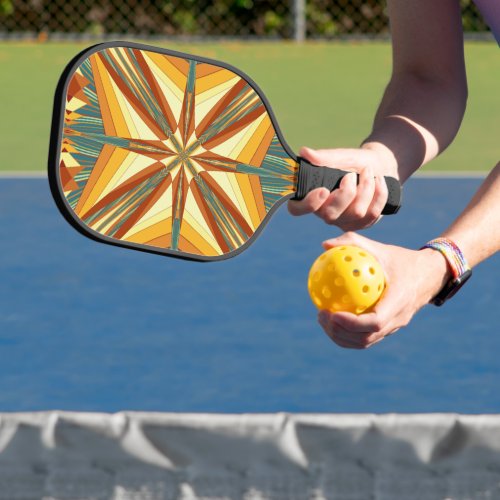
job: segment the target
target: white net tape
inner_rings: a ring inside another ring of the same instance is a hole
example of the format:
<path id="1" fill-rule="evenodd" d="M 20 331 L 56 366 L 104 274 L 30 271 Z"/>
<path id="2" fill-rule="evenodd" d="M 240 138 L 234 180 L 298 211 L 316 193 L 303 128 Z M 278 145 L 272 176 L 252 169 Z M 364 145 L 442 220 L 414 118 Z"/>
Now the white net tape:
<path id="1" fill-rule="evenodd" d="M 500 500 L 500 415 L 476 415 L 433 414 L 413 415 L 272 414 L 262 415 L 128 413 L 104 414 L 55 412 L 0 414 L 0 500 L 216 500 L 275 500 Z"/>

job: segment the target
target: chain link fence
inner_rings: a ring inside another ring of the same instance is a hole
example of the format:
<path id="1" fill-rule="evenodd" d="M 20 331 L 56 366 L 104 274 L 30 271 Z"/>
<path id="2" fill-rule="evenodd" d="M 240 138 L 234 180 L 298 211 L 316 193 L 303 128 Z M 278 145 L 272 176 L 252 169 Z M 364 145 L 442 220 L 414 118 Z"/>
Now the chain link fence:
<path id="1" fill-rule="evenodd" d="M 143 37 L 168 37 L 179 36 L 193 38 L 201 37 L 274 38 L 286 39 L 323 38 L 329 39 L 345 36 L 385 36 L 388 32 L 388 20 L 385 13 L 385 1 L 378 0 L 156 0 L 0 0 L 0 37 L 9 38 L 28 37 L 32 38 L 93 37 L 99 38 L 120 35 Z M 464 27 L 467 32 L 486 33 L 488 29 L 471 0 L 461 0 Z"/>

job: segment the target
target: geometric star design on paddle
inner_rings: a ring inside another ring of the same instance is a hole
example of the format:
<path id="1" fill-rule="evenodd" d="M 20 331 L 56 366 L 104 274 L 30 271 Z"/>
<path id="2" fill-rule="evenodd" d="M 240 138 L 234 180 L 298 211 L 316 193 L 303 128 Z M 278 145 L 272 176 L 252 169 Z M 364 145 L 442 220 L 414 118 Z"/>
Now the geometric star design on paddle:
<path id="1" fill-rule="evenodd" d="M 223 204 L 229 215 L 235 221 L 238 232 L 232 235 L 233 238 L 246 239 L 252 235 L 253 230 L 247 223 L 236 205 L 224 194 L 224 190 L 217 182 L 216 177 L 200 176 L 201 172 L 239 172 L 243 167 L 246 173 L 259 173 L 251 165 L 243 164 L 204 148 L 205 144 L 220 144 L 217 137 L 222 122 L 225 126 L 233 124 L 236 132 L 248 124 L 265 110 L 261 103 L 240 102 L 241 109 L 247 108 L 234 123 L 230 120 L 219 119 L 208 125 L 206 129 L 200 128 L 202 133 L 197 137 L 194 125 L 195 93 L 187 90 L 177 126 L 165 127 L 163 131 L 169 139 L 159 140 L 129 139 L 127 144 L 121 144 L 122 148 L 151 158 L 160 169 L 153 171 L 149 179 L 149 187 L 165 190 L 172 184 L 172 235 L 171 248 L 177 249 L 187 196 L 193 188 L 200 192 L 197 200 L 203 200 L 208 205 L 210 215 L 217 212 L 216 205 Z M 225 246 L 231 242 L 223 234 L 217 232 L 223 227 L 227 228 L 231 224 L 231 220 L 224 220 L 224 214 L 219 214 L 213 228 L 219 236 L 219 244 Z M 120 237 L 129 225 L 125 224 L 113 235 Z M 121 138 L 108 136 L 106 142 L 113 143 L 115 139 L 121 142 Z M 248 101 L 256 100 L 251 95 Z M 150 189 L 151 197 L 155 192 Z M 250 118 L 244 118 L 250 113 Z"/>

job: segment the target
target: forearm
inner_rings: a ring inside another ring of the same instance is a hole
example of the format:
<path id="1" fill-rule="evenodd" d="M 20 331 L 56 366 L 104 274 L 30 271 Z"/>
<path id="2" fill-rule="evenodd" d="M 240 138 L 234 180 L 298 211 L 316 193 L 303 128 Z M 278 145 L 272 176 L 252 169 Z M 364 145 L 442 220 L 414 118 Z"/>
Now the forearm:
<path id="1" fill-rule="evenodd" d="M 449 145 L 459 129 L 465 109 L 467 91 L 465 82 L 428 81 L 416 75 L 407 73 L 393 76 L 386 90 L 376 115 L 372 132 L 363 144 L 363 148 L 374 149 L 380 152 L 391 171 L 395 175 L 403 182 L 418 168 L 435 157 Z"/>
<path id="2" fill-rule="evenodd" d="M 490 173 L 463 212 L 441 236 L 452 239 L 460 247 L 471 267 L 476 265 L 500 250 L 500 161 Z"/>
<path id="3" fill-rule="evenodd" d="M 460 5 L 459 0 L 416 0 L 410 1 L 388 0 L 387 4 L 391 28 L 393 69 L 391 78 L 377 112 L 371 134 L 364 142 L 363 147 L 377 150 L 385 164 L 404 181 L 420 166 L 433 158 L 447 147 L 458 131 L 465 109 L 467 93 Z"/>
<path id="4" fill-rule="evenodd" d="M 500 164 L 499 162 L 482 184 L 468 205 L 456 220 L 442 233 L 441 237 L 449 238 L 461 249 L 470 267 L 473 267 L 500 250 Z M 427 302 L 437 294 L 452 276 L 451 270 L 442 254 L 431 249 L 427 248 L 419 251 L 424 261 L 421 268 L 426 270 L 421 277 L 420 289 L 425 302 Z"/>

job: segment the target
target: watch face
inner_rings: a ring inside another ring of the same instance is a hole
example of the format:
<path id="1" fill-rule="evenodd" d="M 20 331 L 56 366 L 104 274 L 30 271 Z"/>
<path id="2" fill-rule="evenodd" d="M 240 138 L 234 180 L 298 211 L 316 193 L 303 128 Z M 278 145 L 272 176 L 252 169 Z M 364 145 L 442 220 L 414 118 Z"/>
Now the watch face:
<path id="1" fill-rule="evenodd" d="M 449 299 L 454 296 L 469 279 L 472 275 L 472 270 L 468 269 L 465 273 L 460 276 L 449 281 L 444 287 L 441 291 L 431 302 L 435 305 L 440 306 Z"/>

